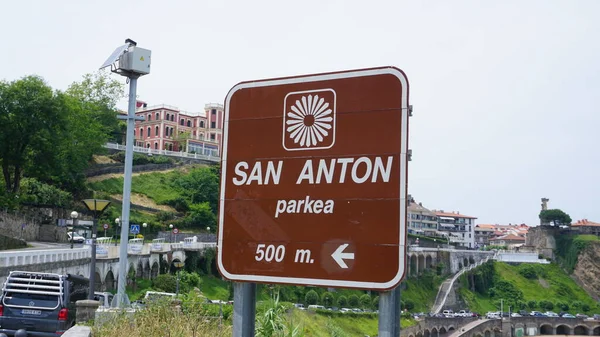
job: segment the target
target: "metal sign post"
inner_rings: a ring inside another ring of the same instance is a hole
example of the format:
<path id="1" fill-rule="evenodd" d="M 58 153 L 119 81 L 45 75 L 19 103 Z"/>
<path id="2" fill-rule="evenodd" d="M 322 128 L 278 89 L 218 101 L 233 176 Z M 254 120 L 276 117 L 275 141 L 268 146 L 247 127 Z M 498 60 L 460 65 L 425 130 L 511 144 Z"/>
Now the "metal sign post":
<path id="1" fill-rule="evenodd" d="M 234 298 L 233 327 L 233 337 L 254 337 L 255 335 L 256 296 L 256 283 L 245 283 L 233 282 Z"/>
<path id="2" fill-rule="evenodd" d="M 379 296 L 379 316 L 378 337 L 400 337 L 400 322 L 401 316 L 400 300 L 401 294 L 400 287 L 398 287 L 390 291 L 381 292 Z"/>

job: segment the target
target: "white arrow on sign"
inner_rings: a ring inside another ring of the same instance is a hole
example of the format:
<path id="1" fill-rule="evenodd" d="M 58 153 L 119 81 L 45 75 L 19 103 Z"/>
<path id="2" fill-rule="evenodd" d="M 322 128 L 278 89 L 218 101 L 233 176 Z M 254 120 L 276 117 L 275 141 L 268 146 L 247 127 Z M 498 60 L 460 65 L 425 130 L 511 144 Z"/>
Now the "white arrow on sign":
<path id="1" fill-rule="evenodd" d="M 354 253 L 344 253 L 345 248 L 350 244 L 341 244 L 335 251 L 331 256 L 341 268 L 345 269 L 349 267 L 345 263 L 344 259 L 354 259 Z"/>

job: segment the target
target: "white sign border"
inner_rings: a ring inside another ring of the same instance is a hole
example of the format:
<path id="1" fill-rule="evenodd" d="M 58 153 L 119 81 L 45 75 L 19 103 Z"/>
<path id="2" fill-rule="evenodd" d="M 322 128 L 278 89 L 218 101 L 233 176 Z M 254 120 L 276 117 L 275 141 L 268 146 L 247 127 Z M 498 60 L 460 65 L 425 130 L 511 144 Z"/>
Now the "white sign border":
<path id="1" fill-rule="evenodd" d="M 290 284 L 330 287 L 351 288 L 383 290 L 391 289 L 401 281 L 404 275 L 406 267 L 406 214 L 407 206 L 406 194 L 408 135 L 408 81 L 404 73 L 395 67 L 378 68 L 357 70 L 335 73 L 286 78 L 252 82 L 243 82 L 236 85 L 230 90 L 226 98 L 225 103 L 222 154 L 221 164 L 226 163 L 227 159 L 230 100 L 236 92 L 242 89 L 321 81 L 388 74 L 396 76 L 402 84 L 402 101 L 401 111 L 402 111 L 400 167 L 400 212 L 399 265 L 398 272 L 392 280 L 383 283 L 340 280 L 269 276 L 234 274 L 227 272 L 222 262 L 223 232 L 226 177 L 226 167 L 222 167 L 220 198 L 218 243 L 217 261 L 219 270 L 226 279 L 233 281 Z"/>

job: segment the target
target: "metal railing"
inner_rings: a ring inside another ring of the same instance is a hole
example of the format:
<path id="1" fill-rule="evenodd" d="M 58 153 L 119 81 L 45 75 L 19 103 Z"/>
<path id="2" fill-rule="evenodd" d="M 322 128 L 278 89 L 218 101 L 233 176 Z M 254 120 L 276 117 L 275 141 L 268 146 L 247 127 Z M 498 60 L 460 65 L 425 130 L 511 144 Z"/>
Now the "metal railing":
<path id="1" fill-rule="evenodd" d="M 195 153 L 181 152 L 165 150 L 161 150 L 134 146 L 134 152 L 150 154 L 172 156 L 172 157 L 187 158 L 199 159 L 214 162 L 220 162 L 221 160 L 220 156 L 216 155 L 217 151 L 213 151 L 212 155 L 206 155 Z M 106 143 L 103 147 L 110 149 L 114 149 L 124 151 L 126 149 L 125 145 L 122 145 L 114 143 Z"/>
<path id="2" fill-rule="evenodd" d="M 42 250 L 22 250 L 7 252 L 0 252 L 0 267 L 10 267 L 37 264 L 42 264 L 61 261 L 66 261 L 91 258 L 91 249 L 87 246 L 83 248 Z"/>

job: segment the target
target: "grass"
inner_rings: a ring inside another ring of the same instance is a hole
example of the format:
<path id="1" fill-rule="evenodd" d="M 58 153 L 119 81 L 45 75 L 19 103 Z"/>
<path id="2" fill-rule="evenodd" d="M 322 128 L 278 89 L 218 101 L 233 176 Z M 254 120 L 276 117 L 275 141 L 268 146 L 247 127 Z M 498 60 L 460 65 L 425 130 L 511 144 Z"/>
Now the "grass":
<path id="1" fill-rule="evenodd" d="M 178 170 L 169 172 L 157 172 L 141 174 L 133 177 L 131 187 L 133 193 L 143 194 L 154 200 L 158 204 L 166 204 L 169 200 L 173 200 L 180 196 L 180 192 L 170 183 L 180 176 L 184 173 Z M 104 192 L 110 194 L 122 194 L 123 182 L 123 177 L 115 177 L 99 181 L 91 182 L 88 184 L 91 190 Z"/>
<path id="2" fill-rule="evenodd" d="M 415 306 L 412 312 L 430 312 L 432 306 L 438 293 L 439 287 L 444 280 L 444 278 L 431 273 L 415 278 L 409 278 L 403 283 L 406 285 L 406 289 L 401 292 L 401 300 L 405 302 L 409 300 L 413 302 Z"/>
<path id="3" fill-rule="evenodd" d="M 230 292 L 228 287 L 227 282 L 212 276 L 203 276 L 202 278 L 201 289 L 202 293 L 208 298 L 212 300 L 218 299 L 220 300 L 227 301 L 229 298 Z"/>
<path id="4" fill-rule="evenodd" d="M 583 235 L 577 235 L 575 236 L 575 240 L 577 240 L 585 242 L 600 242 L 600 237 L 595 235 L 590 234 L 587 234 Z"/>
<path id="5" fill-rule="evenodd" d="M 518 271 L 526 266 L 531 267 L 532 265 L 521 264 L 517 266 L 499 262 L 495 262 L 494 267 L 497 279 L 507 281 L 516 286 L 523 294 L 524 301 L 527 302 L 531 300 L 538 302 L 542 300 L 551 301 L 555 304 L 559 302 L 570 304 L 576 301 L 587 304 L 591 307 L 591 313 L 596 309 L 596 303 L 575 281 L 556 264 L 540 265 L 542 264 L 533 265 L 539 278 L 537 279 L 529 279 L 520 274 Z M 474 293 L 463 286 L 460 290 L 460 294 L 472 311 L 484 314 L 489 311 L 494 311 L 499 310 L 494 303 L 498 300 L 494 300 L 485 294 Z M 578 310 L 571 308 L 569 311 L 574 312 Z M 553 311 L 560 311 L 556 306 Z M 547 311 L 539 308 L 535 310 Z"/>
<path id="6" fill-rule="evenodd" d="M 333 335 L 330 330 L 337 328 L 343 331 L 346 336 L 366 336 L 364 335 L 374 336 L 378 334 L 378 320 L 376 316 L 356 314 L 357 315 L 351 315 L 340 313 L 333 313 L 331 317 L 314 312 L 310 310 L 292 310 L 290 319 L 295 324 L 300 324 L 304 329 L 305 336 L 318 337 L 328 337 Z M 401 324 L 403 328 L 416 324 L 415 320 L 402 319 Z"/>

